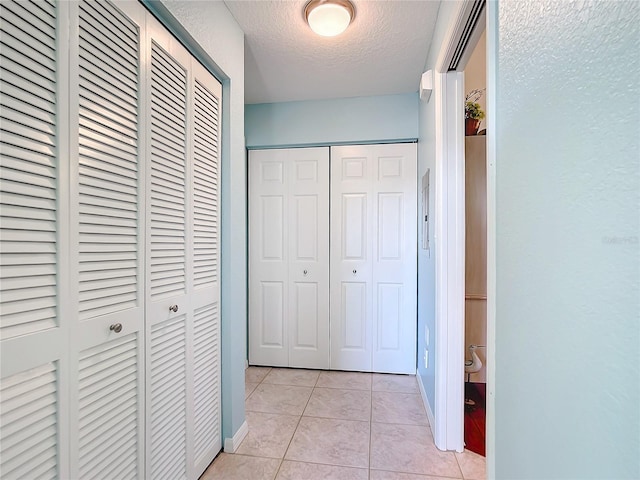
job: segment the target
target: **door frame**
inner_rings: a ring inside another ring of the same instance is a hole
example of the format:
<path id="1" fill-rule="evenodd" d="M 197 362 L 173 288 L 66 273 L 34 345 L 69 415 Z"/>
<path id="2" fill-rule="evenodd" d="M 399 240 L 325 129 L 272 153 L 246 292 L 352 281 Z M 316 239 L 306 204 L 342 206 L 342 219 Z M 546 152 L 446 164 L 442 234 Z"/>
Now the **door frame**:
<path id="1" fill-rule="evenodd" d="M 436 277 L 435 288 L 436 343 L 434 439 L 438 449 L 462 452 L 464 448 L 464 347 L 465 325 L 465 204 L 464 68 L 484 28 L 474 28 L 486 22 L 487 10 L 491 8 L 490 21 L 497 8 L 494 1 L 489 0 L 478 16 L 478 6 L 485 4 L 484 0 L 463 0 L 454 12 L 435 64 L 434 81 L 436 150 L 435 200 Z M 487 402 L 487 463 L 492 466 L 493 444 L 493 351 L 494 339 L 493 318 L 488 314 L 487 362 L 492 368 L 488 369 Z M 492 254 L 494 203 L 492 196 L 492 172 L 488 172 L 488 262 L 489 290 L 495 274 L 495 258 Z M 491 34 L 487 40 L 487 52 L 493 49 L 495 37 Z M 488 67 L 487 72 L 488 90 L 494 77 Z M 488 290 L 488 313 L 494 307 Z M 491 87 L 492 97 L 488 99 L 488 106 L 492 106 L 494 88 Z M 493 130 L 494 120 L 487 125 Z M 487 138 L 489 146 L 493 136 Z M 472 20 L 477 15 L 477 24 Z"/>

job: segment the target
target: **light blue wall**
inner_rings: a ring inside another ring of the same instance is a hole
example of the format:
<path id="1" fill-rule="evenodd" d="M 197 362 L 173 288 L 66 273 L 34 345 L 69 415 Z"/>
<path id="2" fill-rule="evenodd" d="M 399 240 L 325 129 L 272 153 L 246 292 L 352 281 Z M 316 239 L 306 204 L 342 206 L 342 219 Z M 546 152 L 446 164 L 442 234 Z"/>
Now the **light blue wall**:
<path id="1" fill-rule="evenodd" d="M 640 475 L 640 35 L 640 2 L 530 0 L 526 1 L 502 1 L 498 4 L 497 53 L 496 261 L 495 428 L 495 473 L 499 479 L 639 479 Z"/>
<path id="2" fill-rule="evenodd" d="M 415 140 L 418 135 L 418 93 L 408 94 L 308 101 L 247 105 L 245 112 L 245 131 L 247 148 L 282 147 L 302 145 L 335 145 L 345 143 L 364 143 Z"/>
<path id="3" fill-rule="evenodd" d="M 430 190 L 429 207 L 430 229 L 429 233 L 430 255 L 420 247 L 418 261 L 418 372 L 425 390 L 431 408 L 435 410 L 435 260 L 434 221 L 435 199 L 434 194 L 436 145 L 435 140 L 435 99 L 433 94 L 428 102 L 421 101 L 419 108 L 418 172 L 418 187 L 421 192 L 421 180 L 427 169 L 430 169 Z M 450 1 L 441 3 L 433 39 L 424 71 L 434 69 L 439 52 L 450 22 L 457 6 L 456 2 Z M 424 362 L 423 358 L 425 346 L 429 351 L 428 369 L 424 369 Z M 425 325 L 429 330 L 430 344 L 426 347 L 425 342 Z M 419 228 L 419 245 L 422 245 L 422 226 L 420 221 Z M 420 194 L 418 212 L 422 212 L 422 198 Z"/>
<path id="4" fill-rule="evenodd" d="M 187 1 L 162 0 L 164 2 L 145 2 L 150 9 L 158 13 L 180 37 L 191 37 L 191 43 L 199 46 L 197 53 L 209 64 L 215 64 L 216 73 L 223 82 L 223 111 L 221 185 L 221 343 L 222 365 L 222 426 L 223 438 L 232 438 L 245 421 L 244 398 L 244 371 L 246 355 L 246 198 L 244 128 L 244 34 L 222 1 Z"/>

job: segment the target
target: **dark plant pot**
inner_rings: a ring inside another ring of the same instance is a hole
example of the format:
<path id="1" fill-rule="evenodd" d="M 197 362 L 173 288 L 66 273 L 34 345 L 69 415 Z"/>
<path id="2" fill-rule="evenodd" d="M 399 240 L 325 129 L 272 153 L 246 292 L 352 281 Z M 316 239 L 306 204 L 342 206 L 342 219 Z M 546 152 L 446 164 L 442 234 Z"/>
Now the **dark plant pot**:
<path id="1" fill-rule="evenodd" d="M 469 118 L 465 118 L 465 136 L 470 136 L 477 135 L 481 120 L 477 119 Z"/>

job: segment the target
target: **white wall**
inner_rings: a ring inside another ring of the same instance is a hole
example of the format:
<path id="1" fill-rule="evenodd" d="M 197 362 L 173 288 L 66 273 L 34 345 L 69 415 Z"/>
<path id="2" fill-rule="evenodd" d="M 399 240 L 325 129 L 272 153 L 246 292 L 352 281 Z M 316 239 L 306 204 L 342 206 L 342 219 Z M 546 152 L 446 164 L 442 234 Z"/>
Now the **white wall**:
<path id="1" fill-rule="evenodd" d="M 232 438 L 245 421 L 244 400 L 244 372 L 246 353 L 246 197 L 244 130 L 244 35 L 223 2 L 163 0 L 163 3 L 146 1 L 145 5 L 159 16 L 180 37 L 191 37 L 191 44 L 198 47 L 196 53 L 206 64 L 213 64 L 218 77 L 223 83 L 222 165 L 221 170 L 221 340 L 222 362 L 222 429 L 224 438 Z"/>
<path id="2" fill-rule="evenodd" d="M 245 105 L 245 131 L 247 148 L 284 147 L 303 145 L 336 145 L 347 143 L 397 142 L 415 140 L 418 135 L 418 93 L 406 94 L 276 103 Z M 416 91 L 420 80 L 416 79 Z"/>
<path id="3" fill-rule="evenodd" d="M 499 1 L 496 14 L 490 17 L 499 47 L 487 53 L 496 60 L 496 217 L 495 466 L 496 479 L 640 479 L 640 54 L 640 3 L 633 1 L 605 2 L 600 1 L 562 2 L 555 0 Z"/>

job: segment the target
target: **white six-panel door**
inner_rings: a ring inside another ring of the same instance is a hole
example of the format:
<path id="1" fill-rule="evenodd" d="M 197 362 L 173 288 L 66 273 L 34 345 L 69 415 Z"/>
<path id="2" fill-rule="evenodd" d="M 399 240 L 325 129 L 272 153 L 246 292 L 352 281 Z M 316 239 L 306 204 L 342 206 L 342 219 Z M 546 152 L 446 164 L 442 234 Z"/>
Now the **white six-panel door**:
<path id="1" fill-rule="evenodd" d="M 392 144 L 386 145 L 344 146 L 331 147 L 331 369 L 402 373 L 415 373 L 416 365 L 417 294 L 416 149 L 415 144 Z"/>
<path id="2" fill-rule="evenodd" d="M 315 368 L 328 368 L 329 361 L 328 278 L 328 225 L 329 221 L 328 182 L 328 148 L 302 148 L 249 151 L 249 360 L 250 364 Z"/>

